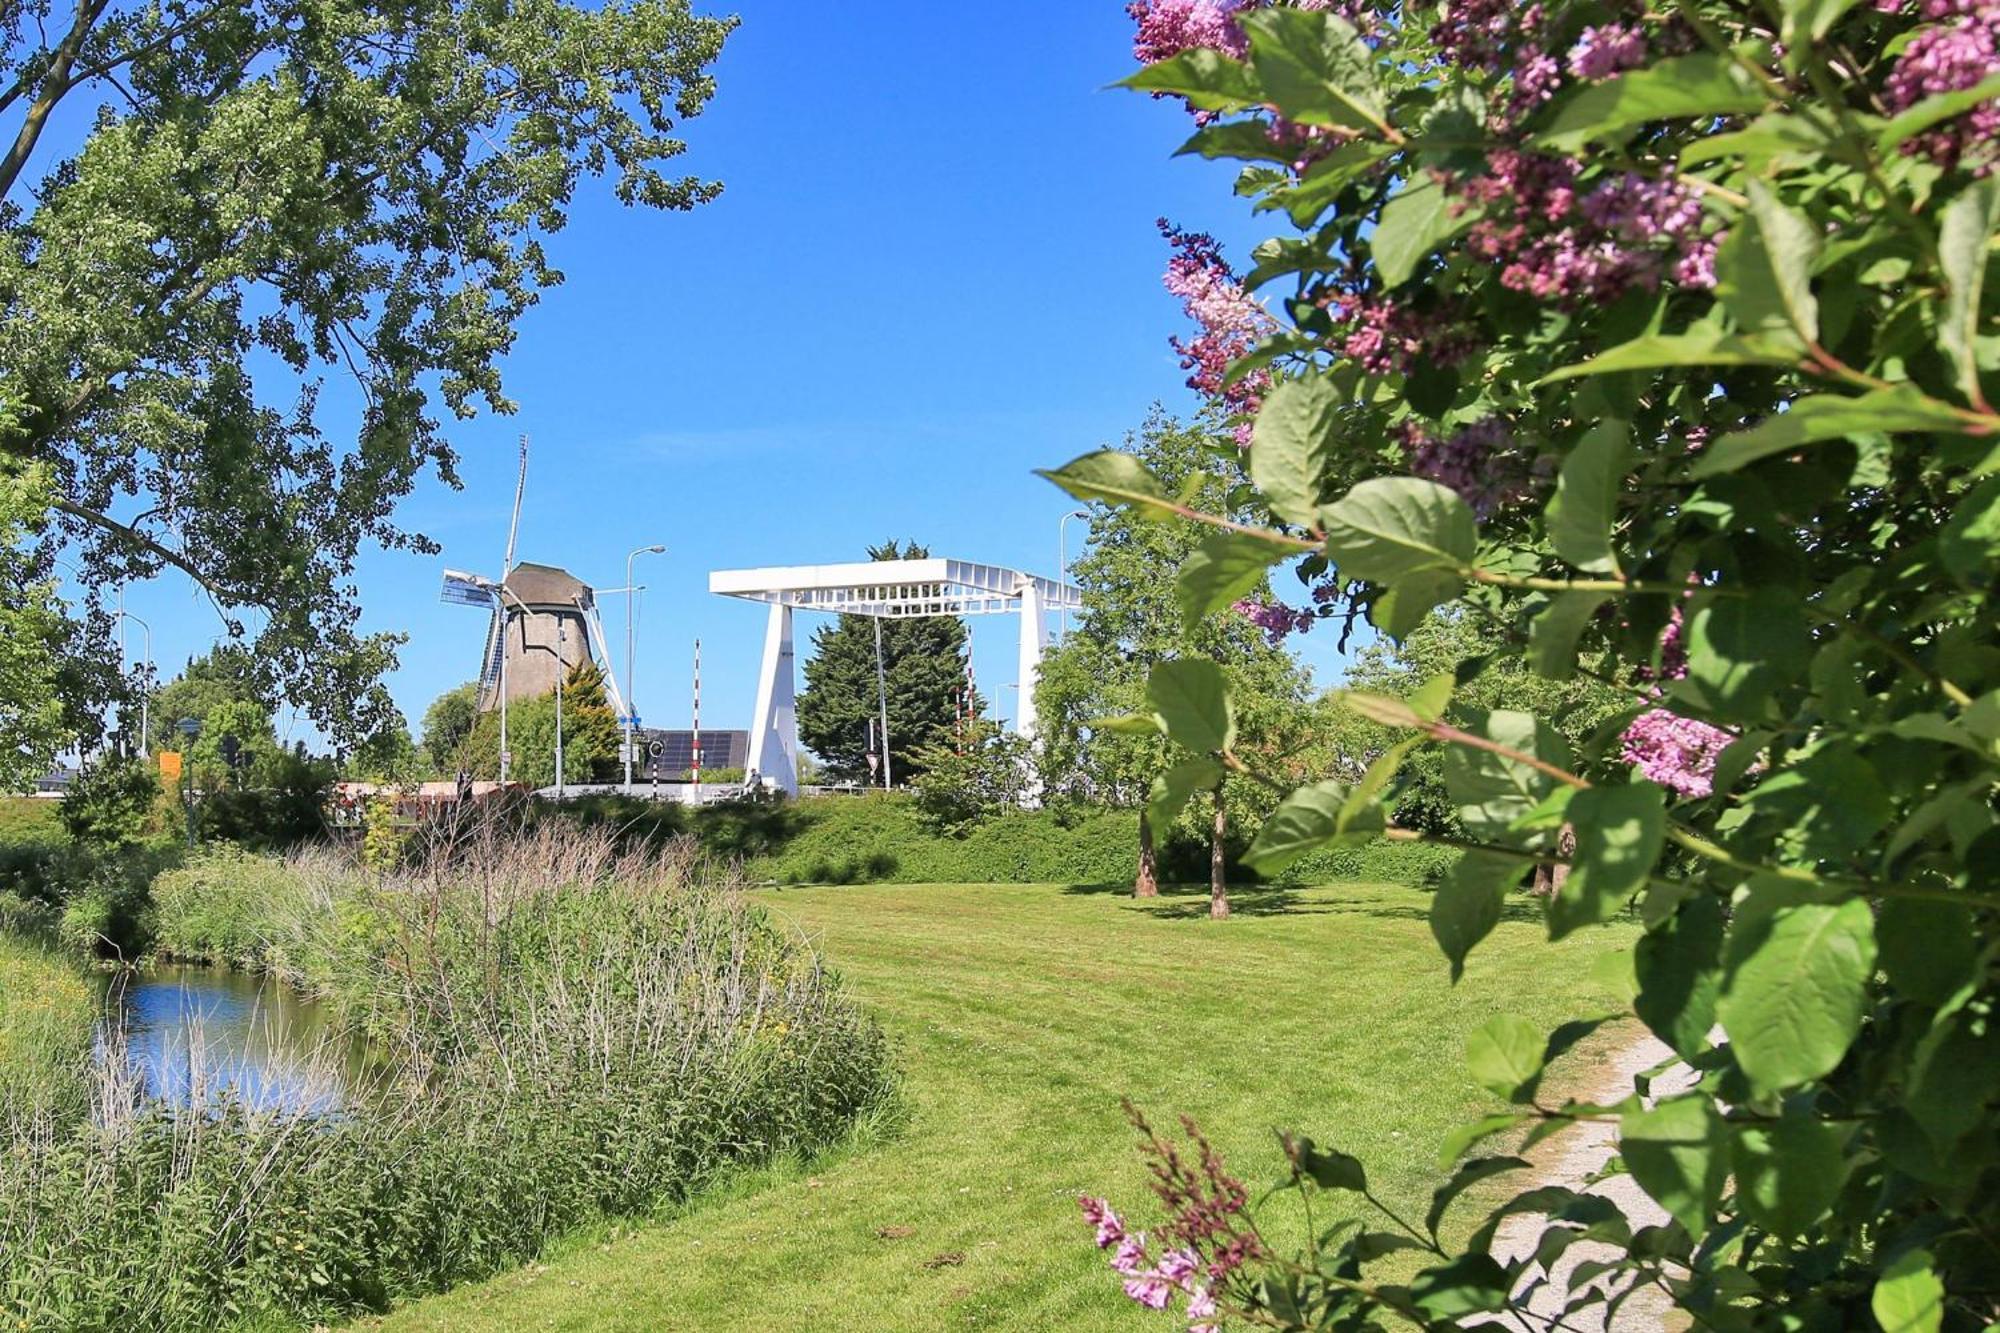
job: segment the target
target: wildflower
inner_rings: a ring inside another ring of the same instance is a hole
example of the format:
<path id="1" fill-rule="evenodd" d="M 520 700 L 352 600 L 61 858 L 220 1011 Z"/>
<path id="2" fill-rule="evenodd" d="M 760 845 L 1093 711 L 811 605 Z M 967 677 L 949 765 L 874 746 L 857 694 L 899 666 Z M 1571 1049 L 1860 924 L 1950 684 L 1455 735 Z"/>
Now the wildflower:
<path id="1" fill-rule="evenodd" d="M 1095 1242 L 1098 1248 L 1103 1249 L 1119 1243 L 1125 1236 L 1122 1220 L 1105 1200 L 1084 1195 L 1079 1201 L 1086 1222 L 1096 1228 Z"/>
<path id="2" fill-rule="evenodd" d="M 1126 1281 L 1123 1286 L 1126 1296 L 1147 1309 L 1158 1311 L 1166 1308 L 1174 1290 L 1169 1283 L 1155 1275 L 1142 1275 Z"/>

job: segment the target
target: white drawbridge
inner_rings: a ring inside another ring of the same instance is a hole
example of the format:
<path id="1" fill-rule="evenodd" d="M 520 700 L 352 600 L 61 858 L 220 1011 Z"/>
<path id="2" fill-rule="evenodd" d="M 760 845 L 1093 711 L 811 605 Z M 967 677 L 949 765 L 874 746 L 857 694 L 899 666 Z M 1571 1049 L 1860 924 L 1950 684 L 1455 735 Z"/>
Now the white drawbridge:
<path id="1" fill-rule="evenodd" d="M 1082 609 L 1080 593 L 1070 584 L 1006 568 L 945 557 L 711 572 L 709 591 L 770 606 L 747 756 L 748 765 L 764 784 L 797 793 L 797 748 L 793 614 L 795 610 L 896 619 L 933 616 L 1020 615 L 1018 674 L 1020 699 L 1013 730 L 1031 738 L 1035 731 L 1034 687 L 1047 639 L 1046 612 Z"/>

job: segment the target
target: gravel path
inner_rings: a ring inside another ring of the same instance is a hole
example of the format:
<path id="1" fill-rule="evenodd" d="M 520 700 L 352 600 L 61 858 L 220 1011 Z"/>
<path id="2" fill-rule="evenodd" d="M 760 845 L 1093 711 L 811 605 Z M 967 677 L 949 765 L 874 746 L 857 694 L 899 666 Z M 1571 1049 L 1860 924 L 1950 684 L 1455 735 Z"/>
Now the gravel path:
<path id="1" fill-rule="evenodd" d="M 1570 1246 L 1528 1301 L 1526 1317 L 1485 1316 L 1474 1322 L 1539 1333 L 1644 1333 L 1681 1326 L 1665 1293 L 1652 1289 L 1633 1295 L 1608 1322 L 1604 1303 L 1593 1305 L 1555 1324 L 1570 1290 L 1570 1275 L 1579 1263 L 1615 1257 L 1617 1250 L 1605 1244 L 1580 1243 Z M 1615 1152 L 1614 1125 L 1592 1122 L 1577 1125 L 1540 1144 L 1527 1155 L 1536 1168 L 1531 1187 L 1566 1186 L 1610 1199 L 1624 1213 L 1633 1229 L 1665 1222 L 1668 1216 L 1624 1174 L 1584 1186 Z M 1619 1045 L 1597 1054 L 1597 1063 L 1566 1091 L 1576 1099 L 1603 1104 L 1615 1102 L 1631 1094 L 1634 1076 L 1673 1059 L 1672 1050 L 1640 1028 Z M 1532 1254 L 1544 1226 L 1543 1216 L 1526 1214 L 1506 1219 L 1495 1238 L 1494 1257 L 1505 1263 Z M 1692 1085 L 1695 1073 L 1682 1064 L 1653 1080 L 1655 1092 L 1671 1093 Z M 1599 1289 L 1614 1290 L 1630 1282 L 1602 1277 L 1591 1280 Z M 1542 1274 L 1537 1266 L 1524 1279 L 1524 1286 Z"/>

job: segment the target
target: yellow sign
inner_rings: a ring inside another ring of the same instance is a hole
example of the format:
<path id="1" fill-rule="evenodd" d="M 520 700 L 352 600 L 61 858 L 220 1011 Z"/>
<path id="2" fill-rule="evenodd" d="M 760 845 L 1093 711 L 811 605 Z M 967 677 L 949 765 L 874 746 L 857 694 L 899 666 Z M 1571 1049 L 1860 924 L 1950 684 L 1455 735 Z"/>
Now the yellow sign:
<path id="1" fill-rule="evenodd" d="M 177 751 L 162 751 L 157 756 L 160 774 L 163 780 L 170 784 L 178 783 L 183 774 L 183 756 Z"/>

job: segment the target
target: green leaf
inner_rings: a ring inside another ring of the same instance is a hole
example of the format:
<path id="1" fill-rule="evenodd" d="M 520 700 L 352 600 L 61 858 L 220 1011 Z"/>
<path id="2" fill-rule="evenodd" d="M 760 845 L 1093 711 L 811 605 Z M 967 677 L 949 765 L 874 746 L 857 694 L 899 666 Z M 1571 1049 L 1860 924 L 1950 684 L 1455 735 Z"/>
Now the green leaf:
<path id="1" fill-rule="evenodd" d="M 2000 559 L 2000 476 L 1988 479 L 1955 505 L 1951 516 L 1937 535 L 1938 560 L 1961 584 L 1979 589 L 1990 583 Z"/>
<path id="2" fill-rule="evenodd" d="M 1811 289 L 1812 270 L 1822 244 L 1822 232 L 1809 218 L 1783 205 L 1764 182 L 1753 177 L 1745 184 L 1749 200 L 1748 219 L 1755 225 L 1730 238 L 1735 245 L 1737 285 L 1727 293 L 1719 284 L 1716 297 L 1735 316 L 1743 333 L 1767 333 L 1776 328 L 1788 328 L 1806 345 L 1816 342 L 1819 335 L 1819 308 Z"/>
<path id="3" fill-rule="evenodd" d="M 1959 1007 L 1942 1012 L 1919 1043 L 1910 1064 L 1908 1086 L 1904 1095 L 1904 1109 L 1916 1120 L 1942 1160 L 1959 1156 L 1961 1140 L 1981 1127 L 1987 1116 L 1986 1108 L 2000 1089 L 2000 1027 L 1990 1015 Z"/>
<path id="4" fill-rule="evenodd" d="M 1382 209 L 1379 222 L 1369 241 L 1377 272 L 1385 289 L 1398 287 L 1412 277 L 1421 263 L 1445 240 L 1469 227 L 1476 218 L 1470 210 L 1454 210 L 1453 201 L 1437 178 L 1425 171 L 1405 179 L 1398 191 Z"/>
<path id="5" fill-rule="evenodd" d="M 1464 589 L 1464 581 L 1455 573 L 1441 568 L 1414 571 L 1399 578 L 1374 600 L 1369 609 L 1369 620 L 1394 639 L 1404 640 L 1417 629 L 1437 606 L 1456 598 Z"/>
<path id="6" fill-rule="evenodd" d="M 1458 859 L 1431 898 L 1428 917 L 1431 931 L 1450 964 L 1450 978 L 1455 984 L 1462 976 L 1466 957 L 1499 923 L 1508 889 L 1520 878 L 1522 862 L 1516 858 L 1488 852 L 1472 851 Z"/>
<path id="7" fill-rule="evenodd" d="M 1702 698 L 1718 711 L 1732 717 L 1759 718 L 1769 709 L 1773 693 L 1797 680 L 1809 668 L 1813 645 L 1804 609 L 1790 592 L 1766 587 L 1746 597 L 1717 597 L 1708 600 L 1689 618 L 1687 632 L 1687 680 L 1697 687 Z"/>
<path id="8" fill-rule="evenodd" d="M 1265 820 L 1242 860 L 1260 874 L 1270 875 L 1305 854 L 1327 844 L 1340 834 L 1340 815 L 1350 793 L 1344 785 L 1333 781 L 1321 781 L 1291 792 Z"/>
<path id="9" fill-rule="evenodd" d="M 1882 904 L 1876 924 L 1879 959 L 1891 987 L 1901 995 L 1929 1006 L 1940 1006 L 1973 977 L 1980 950 L 1980 934 L 1970 909 L 1959 904 L 1898 898 L 1892 898 Z M 1983 779 L 1976 784 L 1982 791 L 1987 784 Z"/>
<path id="10" fill-rule="evenodd" d="M 1945 1287 L 1935 1271 L 1931 1254 L 1923 1249 L 1912 1249 L 1901 1254 L 1883 1270 L 1871 1294 L 1871 1310 L 1884 1333 L 1939 1333 L 1943 1322 Z"/>
<path id="11" fill-rule="evenodd" d="M 1412 1303 L 1425 1314 L 1448 1324 L 1467 1315 L 1498 1310 L 1507 1303 L 1508 1280 L 1505 1270 L 1488 1254 L 1467 1252 L 1442 1265 L 1423 1270 L 1410 1282 L 1409 1293 Z"/>
<path id="12" fill-rule="evenodd" d="M 1825 154 L 1831 141 L 1826 128 L 1814 119 L 1805 116 L 1772 113 L 1761 117 L 1743 130 L 1694 139 L 1681 149 L 1679 163 L 1683 170 L 1712 161 L 1741 158 L 1753 171 L 1777 158 L 1814 157 Z"/>
<path id="13" fill-rule="evenodd" d="M 1130 505 L 1142 518 L 1161 519 L 1177 517 L 1176 507 L 1157 479 L 1136 456 L 1119 450 L 1100 450 L 1080 457 L 1057 469 L 1036 471 L 1078 500 Z"/>
<path id="14" fill-rule="evenodd" d="M 1569 152 L 1590 141 L 1620 136 L 1628 130 L 1651 121 L 1693 117 L 1708 118 L 1763 110 L 1767 98 L 1728 57 L 1709 52 L 1661 60 L 1643 69 L 1632 70 L 1588 88 L 1564 104 L 1541 139 L 1549 145 Z"/>
<path id="15" fill-rule="evenodd" d="M 1335 692 L 1333 697 L 1336 703 L 1361 717 L 1385 726 L 1400 728 L 1412 728 L 1424 726 L 1431 720 L 1421 715 L 1401 698 L 1366 691 L 1343 690 Z"/>
<path id="16" fill-rule="evenodd" d="M 1766 337 L 1750 337 L 1706 330 L 1674 335 L 1656 334 L 1635 338 L 1590 360 L 1552 372 L 1538 381 L 1538 386 L 1574 378 L 1639 370 L 1718 365 L 1761 365 L 1794 369 L 1800 360 L 1800 349 Z"/>
<path id="17" fill-rule="evenodd" d="M 1611 540 L 1625 475 L 1630 463 L 1628 423 L 1608 420 L 1585 435 L 1564 460 L 1558 474 L 1557 491 L 1547 506 L 1544 523 L 1551 543 L 1561 558 L 1582 571 L 1617 574 L 1619 567 Z"/>
<path id="18" fill-rule="evenodd" d="M 1499 1175 L 1530 1168 L 1533 1164 L 1522 1158 L 1511 1155 L 1470 1160 L 1459 1167 L 1447 1182 L 1436 1189 L 1425 1219 L 1426 1230 L 1436 1237 L 1440 1225 L 1452 1202 L 1469 1187 Z"/>
<path id="19" fill-rule="evenodd" d="M 1180 95 L 1192 106 L 1203 110 L 1226 111 L 1263 101 L 1262 93 L 1249 67 L 1211 48 L 1192 48 L 1173 57 L 1144 66 L 1114 85 L 1148 93 Z"/>
<path id="20" fill-rule="evenodd" d="M 1407 703 L 1426 722 L 1433 722 L 1442 718 L 1450 702 L 1457 683 L 1452 673 L 1440 673 L 1430 677 L 1407 697 Z"/>
<path id="21" fill-rule="evenodd" d="M 1567 809 L 1576 833 L 1576 846 L 1569 873 L 1548 907 L 1550 939 L 1559 939 L 1580 926 L 1607 921 L 1644 887 L 1664 843 L 1664 790 L 1652 782 L 1634 782 L 1624 786 L 1596 786 L 1576 792 Z"/>
<path id="22" fill-rule="evenodd" d="M 1608 593 L 1569 591 L 1554 595 L 1530 624 L 1527 658 L 1530 666 L 1538 674 L 1554 681 L 1566 681 L 1574 677 L 1578 639 L 1610 598 Z"/>
<path id="23" fill-rule="evenodd" d="M 1787 410 L 1765 419 L 1754 427 L 1732 433 L 1709 447 L 1689 470 L 1689 477 L 1699 479 L 1737 470 L 1764 457 L 1831 440 L 1843 440 L 1862 433 L 1939 432 L 1964 433 L 1970 425 L 1951 408 L 1908 384 L 1854 396 L 1825 393 L 1800 399 Z"/>
<path id="24" fill-rule="evenodd" d="M 1721 983 L 1725 920 L 1722 904 L 1712 895 L 1702 894 L 1682 902 L 1675 913 L 1643 935 L 1634 948 L 1634 966 L 1640 990 L 1632 1003 L 1635 1012 L 1651 1031 L 1684 1059 L 1692 1060 L 1708 1049 Z"/>
<path id="25" fill-rule="evenodd" d="M 1252 534 L 1221 530 L 1209 533 L 1182 563 L 1176 582 L 1178 601 L 1185 623 L 1192 626 L 1261 586 L 1271 565 L 1297 554 L 1295 549 Z"/>
<path id="26" fill-rule="evenodd" d="M 1311 1139 L 1301 1138 L 1295 1141 L 1293 1149 L 1296 1163 L 1305 1175 L 1323 1188 L 1365 1193 L 1368 1187 L 1364 1164 L 1356 1157 L 1336 1150 L 1318 1147 Z"/>
<path id="27" fill-rule="evenodd" d="M 1700 1093 L 1658 1103 L 1649 1109 L 1637 1104 L 1621 1115 L 1619 1151 L 1636 1184 L 1698 1239 L 1704 1234 L 1720 1198 L 1728 1171 L 1728 1156 L 1723 1123 L 1710 1098 Z"/>
<path id="28" fill-rule="evenodd" d="M 1484 840 L 1505 838 L 1517 821 L 1537 807 L 1555 785 L 1555 778 L 1515 758 L 1460 744 L 1451 744 L 1444 753 L 1443 774 L 1447 791 L 1469 835 Z M 1561 768 L 1569 763 L 1568 749 L 1555 729 L 1541 726 L 1532 715 L 1510 709 L 1469 717 L 1465 730 Z"/>
<path id="29" fill-rule="evenodd" d="M 1156 836 L 1163 837 L 1172 826 L 1187 803 L 1195 793 L 1210 790 L 1221 779 L 1223 769 L 1216 761 L 1204 755 L 1180 761 L 1156 778 L 1149 793 L 1147 818 Z"/>
<path id="30" fill-rule="evenodd" d="M 1338 823 L 1340 832 L 1363 822 L 1370 811 L 1375 811 L 1382 793 L 1389 786 L 1407 753 L 1423 742 L 1423 737 L 1410 737 L 1393 745 L 1371 763 L 1362 780 L 1352 788 L 1340 813 Z"/>
<path id="31" fill-rule="evenodd" d="M 1144 736 L 1159 735 L 1161 730 L 1159 718 L 1151 713 L 1134 713 L 1090 720 L 1087 726 L 1096 731 L 1106 731 L 1118 734 Z"/>
<path id="32" fill-rule="evenodd" d="M 1738 924 L 1729 939 L 1724 985 L 1716 1010 L 1739 1066 L 1758 1093 L 1779 1092 L 1823 1077 L 1837 1067 L 1857 1034 L 1866 1005 L 1866 983 L 1875 966 L 1874 917 L 1866 901 L 1855 899 L 1841 904 L 1799 903 Z"/>
<path id="33" fill-rule="evenodd" d="M 1249 38 L 1252 64 L 1267 100 L 1292 122 L 1379 132 L 1386 124 L 1386 101 L 1376 67 L 1376 57 L 1349 22 L 1330 12 L 1316 12 L 1284 7 L 1253 10 L 1237 20 Z"/>
<path id="34" fill-rule="evenodd" d="M 1983 287 L 1993 237 L 2000 228 L 2000 179 L 1991 178 L 1975 183 L 1942 211 L 1939 233 L 1939 257 L 1947 285 L 1946 299 L 1939 314 L 1939 342 L 1955 371 L 1960 389 L 1970 401 L 1980 398 L 1979 371 L 1976 354 Z"/>
<path id="35" fill-rule="evenodd" d="M 1838 1127 L 1808 1116 L 1787 1115 L 1775 1122 L 1745 1125 L 1736 1129 L 1732 1153 L 1739 1205 L 1754 1222 L 1782 1238 L 1802 1235 L 1833 1206 L 1846 1176 L 1843 1134 Z"/>
<path id="36" fill-rule="evenodd" d="M 1158 716 L 1167 737 L 1183 747 L 1202 755 L 1228 750 L 1235 740 L 1234 712 L 1225 673 L 1220 666 L 1208 658 L 1190 657 L 1159 663 L 1151 669 L 1147 686 L 1147 699 Z"/>
<path id="37" fill-rule="evenodd" d="M 1505 1100 L 1516 1103 L 1532 1102 L 1544 1067 L 1545 1037 L 1536 1024 L 1516 1015 L 1502 1014 L 1494 1017 L 1468 1035 L 1466 1046 L 1468 1070 L 1477 1082 Z"/>
<path id="38" fill-rule="evenodd" d="M 1942 121 L 1960 115 L 1985 101 L 2000 97 L 2000 73 L 1995 73 L 1968 88 L 1933 95 L 1916 103 L 1884 124 L 1877 135 L 1876 148 L 1884 154 L 1893 153 L 1905 142 Z"/>
<path id="39" fill-rule="evenodd" d="M 1840 857 L 1868 845 L 1894 814 L 1894 806 L 1877 770 L 1850 745 L 1831 741 L 1814 748 L 1768 776 L 1742 798 L 1742 806 L 1757 816 L 1766 816 L 1780 828 L 1781 845 L 1809 861 Z"/>
<path id="40" fill-rule="evenodd" d="M 1455 1126 L 1440 1143 L 1439 1165 L 1447 1168 L 1475 1144 L 1493 1135 L 1516 1127 L 1529 1118 L 1527 1113 L 1503 1112 L 1486 1116 Z"/>
<path id="41" fill-rule="evenodd" d="M 1344 405 L 1342 397 L 1328 376 L 1319 375 L 1283 381 L 1267 395 L 1256 416 L 1249 458 L 1250 476 L 1273 513 L 1287 522 L 1310 525 L 1316 521 L 1319 504 L 1319 484 L 1334 449 L 1336 421 Z"/>
<path id="42" fill-rule="evenodd" d="M 1473 512 L 1455 492 L 1436 483 L 1411 477 L 1365 480 L 1321 513 L 1327 533 L 1327 552 L 1341 575 L 1389 585 L 1413 571 L 1428 569 L 1462 570 L 1469 566 L 1477 549 L 1477 531 Z"/>
<path id="43" fill-rule="evenodd" d="M 1193 155 L 1208 159 L 1234 159 L 1272 162 L 1288 166 L 1297 159 L 1297 150 L 1272 137 L 1268 123 L 1259 119 L 1215 122 L 1201 128 L 1176 150 L 1176 156 Z"/>
<path id="44" fill-rule="evenodd" d="M 1784 49 L 1783 57 L 1784 67 L 1789 74 L 1797 75 L 1807 59 L 1836 23 L 1859 0 L 1782 0 L 1781 9 L 1780 43 Z"/>

